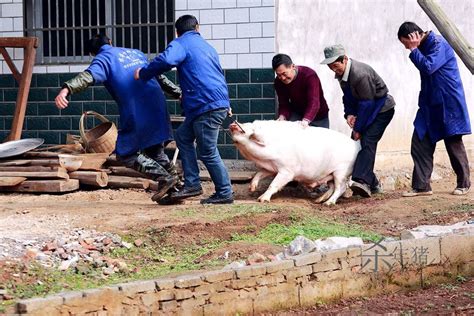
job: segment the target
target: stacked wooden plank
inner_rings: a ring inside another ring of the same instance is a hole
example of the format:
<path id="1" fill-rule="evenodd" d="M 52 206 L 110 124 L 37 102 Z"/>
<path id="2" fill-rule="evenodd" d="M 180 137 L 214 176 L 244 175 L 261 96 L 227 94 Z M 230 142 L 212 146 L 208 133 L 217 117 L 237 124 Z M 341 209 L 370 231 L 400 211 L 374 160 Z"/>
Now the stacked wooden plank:
<path id="1" fill-rule="evenodd" d="M 101 188 L 134 188 L 147 189 L 152 188 L 156 189 L 158 185 L 155 181 L 148 179 L 142 174 L 132 169 L 118 165 L 114 158 L 103 154 L 79 154 L 71 156 L 79 157 L 82 162 L 79 168 L 75 170 L 64 164 L 59 153 L 55 152 L 41 151 L 36 152 L 31 151 L 19 157 L 12 159 L 0 159 L 0 191 L 7 192 L 25 192 L 48 193 L 70 192 L 80 189 L 81 187 L 88 188 L 92 187 Z"/>

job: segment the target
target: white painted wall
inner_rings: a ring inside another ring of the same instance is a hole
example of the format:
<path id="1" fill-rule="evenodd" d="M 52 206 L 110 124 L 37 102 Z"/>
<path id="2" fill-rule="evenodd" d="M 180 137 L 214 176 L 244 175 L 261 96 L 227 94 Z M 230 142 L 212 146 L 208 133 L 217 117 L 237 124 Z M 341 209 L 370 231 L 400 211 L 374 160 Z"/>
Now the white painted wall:
<path id="1" fill-rule="evenodd" d="M 414 119 L 417 108 L 417 101 L 420 84 L 419 72 L 407 57 L 409 53 L 397 39 L 398 27 L 405 21 L 413 21 L 425 30 L 433 30 L 439 34 L 437 30 L 415 0 L 276 0 L 277 14 L 276 34 L 277 52 L 289 54 L 296 64 L 306 65 L 315 69 L 321 79 L 325 95 L 330 107 L 331 128 L 350 133 L 343 118 L 342 93 L 333 72 L 326 66 L 318 64 L 324 59 L 323 47 L 338 43 L 345 46 L 348 56 L 371 65 L 376 70 L 386 83 L 397 104 L 395 116 L 388 128 L 380 144 L 378 162 L 398 163 L 398 159 L 409 151 Z M 464 35 L 470 44 L 474 46 L 474 0 L 439 0 L 441 7 Z M 474 78 L 459 58 L 458 60 L 471 119 L 474 123 Z M 471 164 L 474 164 L 474 136 L 466 136 L 464 141 L 471 151 L 470 156 Z M 439 143 L 438 147 L 441 152 L 444 146 Z M 447 155 L 441 154 L 443 161 Z"/>
<path id="2" fill-rule="evenodd" d="M 258 68 L 271 67 L 271 59 L 275 52 L 275 0 L 175 0 L 175 14 L 177 19 L 180 15 L 189 14 L 195 15 L 200 23 L 200 32 L 217 50 L 220 56 L 222 66 L 226 69 L 243 68 Z M 23 0 L 0 0 L 0 37 L 23 37 Z M 57 73 L 78 72 L 84 70 L 84 65 L 70 65 L 35 66 L 34 73 Z M 10 54 L 19 68 L 22 66 L 23 50 L 19 48 Z M 12 73 L 0 55 L 0 73 Z"/>
<path id="3" fill-rule="evenodd" d="M 176 0 L 176 18 L 185 14 L 191 14 L 197 17 L 200 24 L 200 33 L 205 38 L 216 48 L 220 56 L 222 67 L 226 69 L 243 68 L 270 68 L 272 58 L 275 53 L 275 0 Z"/>

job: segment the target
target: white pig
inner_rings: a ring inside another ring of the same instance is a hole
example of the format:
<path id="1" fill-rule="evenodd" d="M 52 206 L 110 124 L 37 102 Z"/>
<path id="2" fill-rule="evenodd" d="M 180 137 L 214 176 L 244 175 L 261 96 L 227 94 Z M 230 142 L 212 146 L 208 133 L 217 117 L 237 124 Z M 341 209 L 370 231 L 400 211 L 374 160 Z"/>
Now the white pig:
<path id="1" fill-rule="evenodd" d="M 360 147 L 359 143 L 354 141 L 349 137 L 337 131 L 324 128 L 314 127 L 303 128 L 299 122 L 279 121 L 257 121 L 250 123 L 232 123 L 229 127 L 234 143 L 242 155 L 248 160 L 253 161 L 260 170 L 253 178 L 250 185 L 250 191 L 255 191 L 260 180 L 269 176 L 275 176 L 266 192 L 257 199 L 261 202 L 269 202 L 272 195 L 279 191 L 289 182 L 294 180 L 313 188 L 318 185 L 328 182 L 330 189 L 315 202 L 330 205 L 335 204 L 337 200 L 347 189 L 347 182 L 352 172 L 355 160 Z"/>

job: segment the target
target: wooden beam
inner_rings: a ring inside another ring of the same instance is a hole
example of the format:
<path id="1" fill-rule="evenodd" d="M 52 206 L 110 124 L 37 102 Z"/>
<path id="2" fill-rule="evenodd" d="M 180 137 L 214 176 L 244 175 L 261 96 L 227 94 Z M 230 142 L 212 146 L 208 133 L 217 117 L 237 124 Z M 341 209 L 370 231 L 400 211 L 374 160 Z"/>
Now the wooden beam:
<path id="1" fill-rule="evenodd" d="M 0 172 L 44 172 L 57 171 L 59 167 L 60 166 L 0 166 Z"/>
<path id="2" fill-rule="evenodd" d="M 433 0 L 418 0 L 418 3 L 443 36 L 454 49 L 471 73 L 474 74 L 474 48 L 470 46 L 466 39 L 463 36 L 452 21 L 448 17 L 437 3 Z"/>
<path id="3" fill-rule="evenodd" d="M 0 188 L 1 191 L 12 192 L 19 192 L 42 193 L 51 193 L 68 192 L 76 190 L 79 188 L 79 180 L 75 179 L 71 179 L 67 180 L 27 180 L 16 186 L 12 187 L 4 187 Z"/>
<path id="4" fill-rule="evenodd" d="M 8 52 L 4 47 L 0 47 L 0 52 L 4 58 L 7 64 L 11 71 L 13 76 L 18 84 L 20 84 L 21 80 L 21 75 L 12 60 Z"/>
<path id="5" fill-rule="evenodd" d="M 109 175 L 108 187 L 113 188 L 131 188 L 148 189 L 150 185 L 150 180 L 142 178 L 138 178 L 121 176 L 117 176 Z"/>
<path id="6" fill-rule="evenodd" d="M 27 180 L 25 177 L 0 177 L 0 187 L 5 187 L 15 186 Z"/>
<path id="7" fill-rule="evenodd" d="M 16 177 L 37 178 L 54 178 L 69 179 L 69 175 L 67 173 L 66 169 L 62 168 L 58 168 L 57 170 L 53 171 L 39 171 L 41 172 L 27 171 L 20 172 L 18 171 L 0 171 L 0 177 Z"/>
<path id="8" fill-rule="evenodd" d="M 134 169 L 123 166 L 111 166 L 110 168 L 109 166 L 110 173 L 114 175 L 121 176 L 133 177 L 142 178 L 146 178 L 146 176 L 138 171 L 137 171 Z"/>
<path id="9" fill-rule="evenodd" d="M 38 45 L 38 39 L 34 37 L 32 38 L 6 38 L 0 39 L 0 47 L 23 47 L 25 52 L 21 77 L 12 124 L 11 130 L 7 140 L 20 140 L 23 127 L 29 91 L 31 83 L 33 68 L 35 62 L 36 48 Z"/>
<path id="10" fill-rule="evenodd" d="M 19 159 L 15 160 L 0 160 L 0 166 L 2 167 L 17 166 L 59 166 L 59 160 L 57 159 Z"/>
<path id="11" fill-rule="evenodd" d="M 89 185 L 96 187 L 106 187 L 108 183 L 108 176 L 105 172 L 99 171 L 77 171 L 69 173 L 70 178 L 79 180 L 80 184 L 84 184 Z"/>
<path id="12" fill-rule="evenodd" d="M 30 46 L 36 48 L 38 47 L 38 38 L 34 37 L 4 37 L 0 38 L 0 47 L 7 47 L 22 48 Z"/>

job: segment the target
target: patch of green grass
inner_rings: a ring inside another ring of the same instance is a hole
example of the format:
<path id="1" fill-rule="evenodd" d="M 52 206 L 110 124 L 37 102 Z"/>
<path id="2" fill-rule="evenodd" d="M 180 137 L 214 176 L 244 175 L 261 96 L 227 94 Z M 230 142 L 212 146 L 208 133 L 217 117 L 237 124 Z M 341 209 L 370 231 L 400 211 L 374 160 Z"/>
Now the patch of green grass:
<path id="1" fill-rule="evenodd" d="M 171 215 L 175 218 L 198 218 L 204 220 L 219 221 L 235 217 L 240 216 L 259 214 L 273 212 L 277 212 L 281 210 L 281 207 L 265 204 L 232 204 L 230 205 L 222 205 L 216 206 L 212 205 L 197 209 L 191 208 L 182 209 L 178 209 Z"/>
<path id="2" fill-rule="evenodd" d="M 258 243 L 265 243 L 277 245 L 287 245 L 298 236 L 301 235 L 313 240 L 332 236 L 355 237 L 360 237 L 365 240 L 376 241 L 380 239 L 380 235 L 372 232 L 365 231 L 358 226 L 353 225 L 349 226 L 342 224 L 327 221 L 313 218 L 308 218 L 308 219 L 297 222 L 288 226 L 280 224 L 270 224 L 258 233 L 256 236 L 247 234 L 235 234 L 232 239 L 235 241 L 242 241 Z"/>

